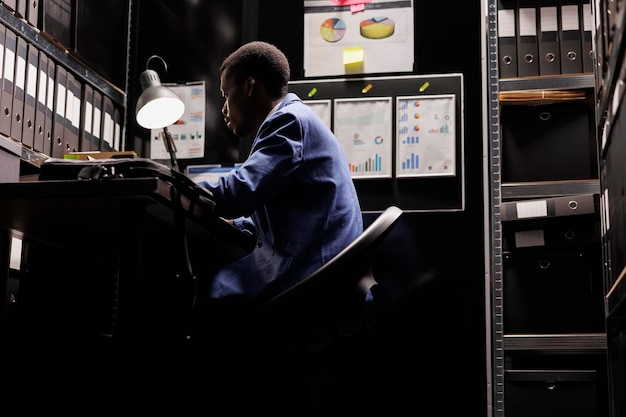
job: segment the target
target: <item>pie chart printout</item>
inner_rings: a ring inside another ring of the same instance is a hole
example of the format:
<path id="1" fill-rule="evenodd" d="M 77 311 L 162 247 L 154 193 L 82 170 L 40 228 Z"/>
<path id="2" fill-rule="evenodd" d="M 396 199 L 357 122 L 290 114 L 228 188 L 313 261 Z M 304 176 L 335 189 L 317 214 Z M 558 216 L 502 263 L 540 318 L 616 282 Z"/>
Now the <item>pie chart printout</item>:
<path id="1" fill-rule="evenodd" d="M 360 32 L 363 37 L 370 39 L 383 39 L 389 37 L 394 34 L 395 26 L 395 22 L 387 17 L 375 17 L 370 19 L 364 20 L 360 22 Z"/>
<path id="2" fill-rule="evenodd" d="M 328 42 L 333 43 L 340 41 L 344 37 L 346 30 L 346 26 L 345 22 L 341 19 L 337 18 L 329 18 L 322 23 L 320 27 L 320 33 L 323 39 Z"/>

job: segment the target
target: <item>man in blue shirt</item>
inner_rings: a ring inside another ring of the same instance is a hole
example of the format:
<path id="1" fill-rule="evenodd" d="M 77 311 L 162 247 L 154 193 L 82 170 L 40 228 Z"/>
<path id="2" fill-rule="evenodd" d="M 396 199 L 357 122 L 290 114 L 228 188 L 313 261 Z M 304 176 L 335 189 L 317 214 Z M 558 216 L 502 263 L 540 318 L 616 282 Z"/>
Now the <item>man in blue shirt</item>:
<path id="1" fill-rule="evenodd" d="M 287 91 L 290 72 L 288 60 L 280 50 L 266 42 L 255 41 L 243 45 L 224 60 L 220 68 L 220 89 L 225 100 L 222 110 L 225 122 L 236 135 L 253 137 L 250 154 L 239 168 L 220 178 L 218 182 L 200 183 L 213 193 L 216 213 L 240 228 L 248 230 L 257 237 L 257 247 L 250 254 L 239 260 L 221 267 L 215 274 L 210 285 L 209 299 L 246 298 L 275 294 L 295 284 L 326 263 L 355 239 L 363 230 L 362 215 L 358 198 L 350 173 L 347 159 L 337 139 L 323 121 L 296 95 Z"/>

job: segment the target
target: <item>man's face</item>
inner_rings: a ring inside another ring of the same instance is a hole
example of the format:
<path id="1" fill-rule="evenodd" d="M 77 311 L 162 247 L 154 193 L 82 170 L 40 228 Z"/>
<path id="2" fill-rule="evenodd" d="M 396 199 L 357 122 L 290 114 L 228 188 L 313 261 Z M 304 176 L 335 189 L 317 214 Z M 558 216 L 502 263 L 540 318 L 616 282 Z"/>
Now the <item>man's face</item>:
<path id="1" fill-rule="evenodd" d="M 228 71 L 224 71 L 221 75 L 220 79 L 221 83 L 220 89 L 224 100 L 224 104 L 222 108 L 222 113 L 225 121 L 229 129 L 238 136 L 242 137 L 248 135 L 251 130 L 250 124 L 254 121 L 247 110 L 249 105 L 248 89 L 246 88 L 247 82 L 238 85 L 233 77 L 228 75 Z"/>

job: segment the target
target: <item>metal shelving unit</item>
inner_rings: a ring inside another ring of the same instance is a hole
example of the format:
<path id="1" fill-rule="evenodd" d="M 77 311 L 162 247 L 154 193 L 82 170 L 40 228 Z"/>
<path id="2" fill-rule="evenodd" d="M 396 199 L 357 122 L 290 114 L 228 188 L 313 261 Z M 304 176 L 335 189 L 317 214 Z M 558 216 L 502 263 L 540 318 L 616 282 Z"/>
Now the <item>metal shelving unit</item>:
<path id="1" fill-rule="evenodd" d="M 606 333 L 571 333 L 567 332 L 555 334 L 506 334 L 504 328 L 504 253 L 504 229 L 507 223 L 503 217 L 506 204 L 519 200 L 551 198 L 564 196 L 589 194 L 600 195 L 600 179 L 524 182 L 504 182 L 502 178 L 501 153 L 500 113 L 502 104 L 500 100 L 501 93 L 531 90 L 582 90 L 593 99 L 595 95 L 596 79 L 595 74 L 573 74 L 553 76 L 499 79 L 498 61 L 498 35 L 497 26 L 498 0 L 484 0 L 485 37 L 484 42 L 486 60 L 484 64 L 486 99 L 485 159 L 488 163 L 485 174 L 485 213 L 486 225 L 485 234 L 487 241 L 485 265 L 487 271 L 486 278 L 489 291 L 486 312 L 487 329 L 491 328 L 491 339 L 487 342 L 490 368 L 490 393 L 491 413 L 497 417 L 505 417 L 505 374 L 508 363 L 508 356 L 515 354 L 531 355 L 560 354 L 570 357 L 574 355 L 605 355 L 607 348 Z"/>

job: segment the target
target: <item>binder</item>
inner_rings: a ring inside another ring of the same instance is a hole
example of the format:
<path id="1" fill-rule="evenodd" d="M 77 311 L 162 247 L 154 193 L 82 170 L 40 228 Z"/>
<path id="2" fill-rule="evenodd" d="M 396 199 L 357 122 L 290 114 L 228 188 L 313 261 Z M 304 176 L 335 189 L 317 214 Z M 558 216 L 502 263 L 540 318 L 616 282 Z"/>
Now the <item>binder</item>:
<path id="1" fill-rule="evenodd" d="M 98 90 L 94 89 L 93 98 L 93 117 L 92 140 L 93 140 L 92 147 L 92 151 L 99 151 L 104 150 L 102 143 L 102 102 L 103 96 Z"/>
<path id="2" fill-rule="evenodd" d="M 558 28 L 558 0 L 541 0 L 539 11 L 539 75 L 558 75 L 561 73 L 560 52 Z"/>
<path id="3" fill-rule="evenodd" d="M 122 112 L 119 106 L 114 104 L 113 125 L 114 129 L 113 140 L 113 150 L 118 151 L 122 150 L 122 142 L 121 144 L 122 137 L 122 133 L 121 128 L 122 130 L 121 118 Z"/>
<path id="4" fill-rule="evenodd" d="M 5 7 L 7 8 L 12 12 L 16 11 L 17 9 L 17 0 L 3 0 L 2 2 Z"/>
<path id="5" fill-rule="evenodd" d="M 1 101 L 0 122 L 0 132 L 8 137 L 11 135 L 11 127 L 13 96 L 13 87 L 15 64 L 15 55 L 17 43 L 17 35 L 7 27 L 5 37 L 5 48 L 3 72 L 2 82 Z"/>
<path id="6" fill-rule="evenodd" d="M 93 112 L 93 88 L 88 84 L 83 85 L 83 93 L 81 111 L 80 134 L 79 132 L 80 151 L 85 152 L 93 150 L 92 147 Z"/>
<path id="7" fill-rule="evenodd" d="M 559 31 L 561 50 L 561 73 L 563 74 L 582 73 L 580 16 L 579 5 L 580 0 L 560 0 L 559 27 Z"/>
<path id="8" fill-rule="evenodd" d="M 539 75 L 538 54 L 537 21 L 537 0 L 518 0 L 517 19 L 517 41 L 518 63 L 518 76 L 521 77 Z"/>
<path id="9" fill-rule="evenodd" d="M 34 148 L 35 118 L 35 113 L 37 98 L 38 72 L 39 56 L 39 49 L 32 44 L 29 44 L 27 54 L 24 107 L 22 129 L 22 143 L 30 148 Z"/>
<path id="10" fill-rule="evenodd" d="M 103 95 L 102 106 L 103 111 L 102 126 L 102 141 L 103 151 L 113 151 L 113 141 L 114 129 L 113 118 L 114 108 L 112 99 L 109 96 Z"/>
<path id="11" fill-rule="evenodd" d="M 65 141 L 64 152 L 77 152 L 79 149 L 79 131 L 80 117 L 81 101 L 82 87 L 80 82 L 73 73 L 67 71 L 67 90 L 65 128 L 64 143 Z"/>
<path id="12" fill-rule="evenodd" d="M 593 20 L 590 0 L 582 0 L 581 9 L 581 14 L 582 30 L 581 34 L 582 44 L 581 43 L 582 51 L 582 71 L 585 73 L 594 73 L 595 63 L 592 40 L 592 30 Z"/>
<path id="13" fill-rule="evenodd" d="M 25 17 L 28 23 L 34 27 L 38 27 L 39 23 L 39 14 L 40 0 L 31 0 L 27 1 L 26 10 L 26 15 Z"/>
<path id="14" fill-rule="evenodd" d="M 6 42 L 5 38 L 7 29 L 1 22 L 0 25 L 0 109 L 2 109 L 2 104 L 1 102 L 2 98 L 2 94 L 1 94 L 4 75 L 4 66 L 5 48 Z"/>
<path id="15" fill-rule="evenodd" d="M 17 9 L 16 7 L 15 13 L 18 17 L 26 19 L 27 7 L 28 9 L 28 2 L 31 0 L 17 0 L 16 3 Z"/>
<path id="16" fill-rule="evenodd" d="M 518 76 L 517 50 L 516 31 L 516 21 L 517 9 L 516 0 L 498 0 L 497 32 L 498 34 L 498 61 L 499 78 L 514 78 Z"/>
<path id="17" fill-rule="evenodd" d="M 54 105 L 53 124 L 52 131 L 53 135 L 51 156 L 54 158 L 62 158 L 66 150 L 64 147 L 65 143 L 64 136 L 65 138 L 66 109 L 67 87 L 67 70 L 60 64 L 56 64 L 56 74 L 54 84 Z"/>
<path id="18" fill-rule="evenodd" d="M 17 36 L 16 55 L 14 78 L 13 101 L 12 105 L 13 113 L 10 130 L 10 136 L 15 140 L 21 142 L 22 138 L 23 116 L 24 108 L 25 88 L 27 53 L 28 44 L 24 38 Z"/>
<path id="19" fill-rule="evenodd" d="M 56 62 L 49 57 L 48 59 L 47 72 L 46 104 L 44 130 L 45 143 L 44 148 L 48 151 L 46 155 L 52 155 L 54 139 L 54 134 L 53 130 L 54 126 L 54 119 L 55 89 L 56 67 Z"/>
<path id="20" fill-rule="evenodd" d="M 48 80 L 48 58 L 44 51 L 39 51 L 38 56 L 38 68 L 37 91 L 37 100 L 35 110 L 34 148 L 37 151 L 49 155 L 49 149 L 44 147 L 45 144 L 49 143 L 45 135 L 46 100 L 46 96 Z"/>

